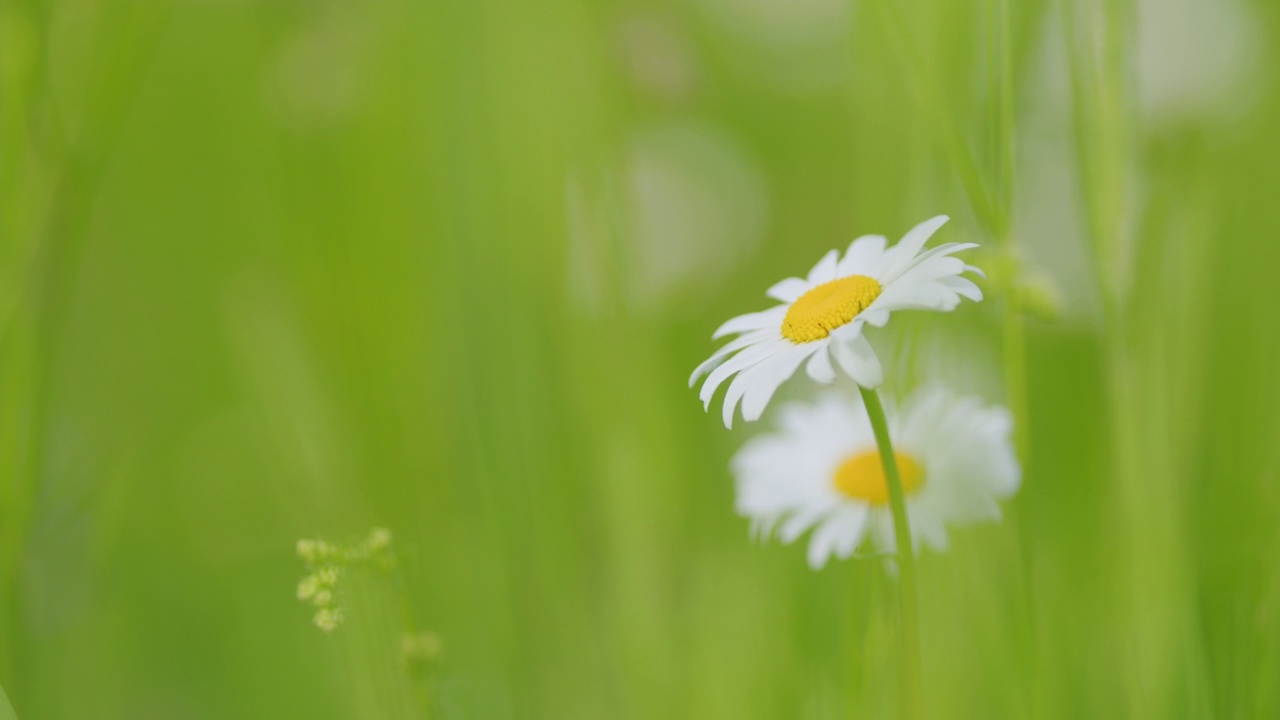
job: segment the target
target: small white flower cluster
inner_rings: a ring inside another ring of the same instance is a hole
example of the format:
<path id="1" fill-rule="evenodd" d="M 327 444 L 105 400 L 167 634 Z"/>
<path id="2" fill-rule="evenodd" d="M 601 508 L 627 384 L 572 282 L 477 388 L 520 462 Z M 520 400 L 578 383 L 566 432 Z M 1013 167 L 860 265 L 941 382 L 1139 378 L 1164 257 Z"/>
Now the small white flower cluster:
<path id="1" fill-rule="evenodd" d="M 326 632 L 332 632 L 343 620 L 342 610 L 335 605 L 335 590 L 340 574 L 339 566 L 325 566 L 305 577 L 299 583 L 296 594 L 299 600 L 313 605 L 316 609 L 313 621 L 318 627 Z M 312 541 L 299 541 L 299 554 L 302 555 L 302 543 Z"/>
<path id="2" fill-rule="evenodd" d="M 391 547 L 392 534 L 386 528 L 374 528 L 364 540 L 350 544 L 339 544 L 320 539 L 300 539 L 296 546 L 297 555 L 304 561 L 309 572 L 299 583 L 296 592 L 298 600 L 308 603 L 316 609 L 312 619 L 316 626 L 327 633 L 334 631 L 345 619 L 344 612 L 337 602 L 337 587 L 340 579 L 348 569 L 363 566 L 370 566 L 383 570 L 395 568 L 396 558 Z"/>

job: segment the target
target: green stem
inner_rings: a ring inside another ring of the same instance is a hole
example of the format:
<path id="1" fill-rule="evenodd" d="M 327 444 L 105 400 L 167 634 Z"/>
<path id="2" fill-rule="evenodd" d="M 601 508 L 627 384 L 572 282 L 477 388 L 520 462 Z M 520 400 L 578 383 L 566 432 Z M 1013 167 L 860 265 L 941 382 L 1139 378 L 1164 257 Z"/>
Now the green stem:
<path id="1" fill-rule="evenodd" d="M 877 392 L 873 389 L 859 387 L 876 440 L 888 488 L 890 508 L 892 513 L 899 574 L 898 582 L 900 617 L 900 717 L 911 719 L 920 717 L 921 688 L 921 667 L 917 592 L 914 548 L 906 509 L 905 494 L 900 477 L 883 406 Z"/>
<path id="2" fill-rule="evenodd" d="M 1001 236 L 1005 234 L 1004 215 L 997 206 L 998 202 L 960 128 L 954 112 L 939 81 L 911 33 L 907 18 L 896 0 L 881 0 L 876 4 L 882 12 L 895 47 L 899 49 L 906 64 L 906 75 L 930 117 L 939 120 L 940 138 L 963 185 L 975 215 L 981 226 L 992 235 Z"/>
<path id="3" fill-rule="evenodd" d="M 1004 331 L 1003 353 L 1005 388 L 1007 399 L 1014 418 L 1014 441 L 1016 452 L 1024 467 L 1029 466 L 1031 453 L 1029 429 L 1030 425 L 1029 411 L 1025 327 L 1017 303 L 1016 290 L 1010 282 L 1004 289 L 1003 317 Z"/>

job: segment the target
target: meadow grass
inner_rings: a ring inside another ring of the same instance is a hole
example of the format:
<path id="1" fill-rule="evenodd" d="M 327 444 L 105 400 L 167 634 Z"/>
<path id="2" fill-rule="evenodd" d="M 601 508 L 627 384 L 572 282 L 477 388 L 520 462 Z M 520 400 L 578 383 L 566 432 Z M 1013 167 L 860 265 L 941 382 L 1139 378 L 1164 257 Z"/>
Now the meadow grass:
<path id="1" fill-rule="evenodd" d="M 872 339 L 886 361 L 890 395 L 935 377 L 1013 408 L 1026 476 L 1002 523 L 956 531 L 950 551 L 918 560 L 923 718 L 1271 718 L 1280 716 L 1280 344 L 1276 295 L 1280 122 L 1280 16 L 1270 2 L 1034 0 L 615 3 L 576 1 L 223 3 L 162 0 L 0 0 L 0 683 L 20 718 L 407 718 L 427 716 L 400 658 L 406 596 L 417 628 L 441 637 L 443 653 L 431 676 L 431 718 L 894 718 L 897 705 L 895 582 L 871 559 L 807 569 L 803 547 L 753 543 L 734 508 L 728 457 L 771 419 L 726 432 L 683 383 L 723 318 L 766 307 L 763 290 L 861 233 L 900 234 L 921 217 L 953 215 L 937 241 L 979 241 L 988 300 L 940 317 L 905 317 Z M 358 538 L 377 525 L 394 531 L 401 577 L 352 577 L 343 627 L 323 634 L 296 597 L 299 537 Z M 1031 298 L 1057 298 L 1051 313 L 1032 313 Z"/>

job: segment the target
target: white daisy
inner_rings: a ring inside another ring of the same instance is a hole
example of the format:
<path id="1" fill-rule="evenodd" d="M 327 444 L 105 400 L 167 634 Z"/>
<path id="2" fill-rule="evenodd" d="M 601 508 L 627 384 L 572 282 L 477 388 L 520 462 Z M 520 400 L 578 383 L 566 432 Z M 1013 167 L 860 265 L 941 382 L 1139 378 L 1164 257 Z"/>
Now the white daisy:
<path id="1" fill-rule="evenodd" d="M 752 520 L 753 532 L 763 539 L 775 533 L 788 544 L 812 527 L 808 556 L 811 567 L 820 569 L 831 555 L 845 559 L 869 535 L 878 550 L 895 551 L 893 520 L 888 502 L 888 491 L 873 432 L 861 402 L 828 395 L 815 405 L 787 405 L 781 416 L 781 432 L 755 438 L 740 450 L 731 463 L 737 479 L 737 511 Z M 1021 472 L 1011 444 L 1012 419 L 1006 408 L 984 405 L 976 398 L 955 396 L 935 386 L 916 392 L 898 413 L 889 413 L 890 432 L 905 493 L 909 523 L 917 552 L 922 542 L 940 551 L 947 547 L 946 525 L 1000 518 L 997 500 L 1011 496 L 1019 486 Z"/>
<path id="2" fill-rule="evenodd" d="M 963 296 L 979 302 L 983 295 L 974 283 L 960 275 L 966 271 L 982 273 L 951 254 L 978 246 L 972 243 L 947 243 L 921 253 L 925 242 L 949 217 L 939 215 L 912 228 L 895 247 L 887 248 L 884 236 L 863 236 L 853 241 L 842 259 L 835 249 L 823 257 L 805 278 L 788 278 L 772 286 L 765 294 L 784 303 L 764 311 L 735 317 L 721 326 L 712 337 L 739 334 L 695 370 L 690 379 L 691 388 L 704 373 L 709 373 L 699 395 L 708 408 L 717 388 L 736 373 L 724 399 L 723 418 L 729 428 L 740 400 L 744 419 L 757 420 L 778 387 L 807 360 L 806 373 L 817 382 L 829 383 L 837 377 L 831 359 L 863 387 L 876 387 L 884 380 L 880 363 L 863 333 L 864 324 L 881 328 L 895 310 L 953 311 Z"/>

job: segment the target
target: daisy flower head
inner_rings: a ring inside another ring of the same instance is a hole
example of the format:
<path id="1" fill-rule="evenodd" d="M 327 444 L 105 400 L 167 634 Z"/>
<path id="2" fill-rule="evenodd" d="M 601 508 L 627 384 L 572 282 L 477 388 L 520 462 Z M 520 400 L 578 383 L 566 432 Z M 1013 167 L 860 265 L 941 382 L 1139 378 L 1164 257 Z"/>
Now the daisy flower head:
<path id="1" fill-rule="evenodd" d="M 871 426 L 860 400 L 830 395 L 811 405 L 790 405 L 783 408 L 779 432 L 754 438 L 731 461 L 737 484 L 737 512 L 751 520 L 753 533 L 762 539 L 776 534 L 783 543 L 790 543 L 812 528 L 807 560 L 815 570 L 824 566 L 830 556 L 847 559 L 866 537 L 882 552 L 896 551 L 888 488 Z M 983 405 L 977 398 L 956 396 L 936 386 L 918 391 L 888 417 L 915 551 L 925 544 L 942 551 L 948 545 L 947 525 L 1000 519 L 998 500 L 1012 496 L 1019 486 L 1022 475 L 1011 442 L 1012 418 L 1003 407 Z"/>
<path id="2" fill-rule="evenodd" d="M 883 327 L 895 310 L 953 311 L 963 297 L 976 301 L 983 299 L 980 289 L 962 273 L 982 271 L 951 255 L 978 245 L 971 243 L 947 243 L 922 252 L 925 243 L 949 218 L 939 215 L 914 227 L 894 247 L 886 247 L 885 236 L 863 236 L 855 239 L 842 257 L 833 249 L 816 264 L 805 278 L 790 277 L 772 286 L 765 294 L 782 303 L 770 309 L 731 318 L 714 333 L 713 339 L 737 335 L 692 372 L 690 387 L 707 374 L 699 395 L 708 409 L 716 390 L 732 376 L 724 401 L 723 420 L 730 428 L 739 402 L 745 420 L 757 420 L 778 387 L 804 363 L 808 376 L 824 385 L 836 379 L 836 365 L 863 387 L 874 388 L 884 380 L 880 362 L 863 333 L 865 326 Z"/>

